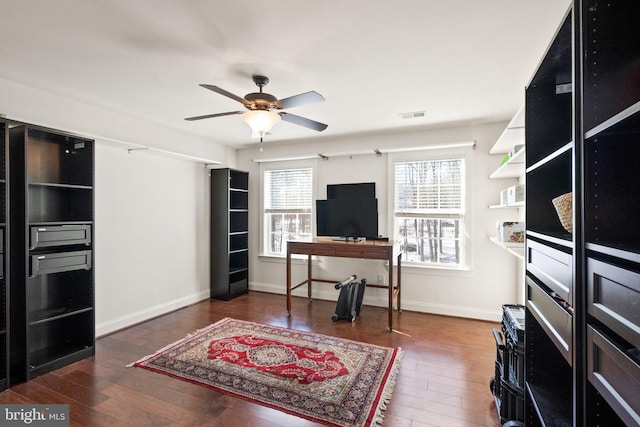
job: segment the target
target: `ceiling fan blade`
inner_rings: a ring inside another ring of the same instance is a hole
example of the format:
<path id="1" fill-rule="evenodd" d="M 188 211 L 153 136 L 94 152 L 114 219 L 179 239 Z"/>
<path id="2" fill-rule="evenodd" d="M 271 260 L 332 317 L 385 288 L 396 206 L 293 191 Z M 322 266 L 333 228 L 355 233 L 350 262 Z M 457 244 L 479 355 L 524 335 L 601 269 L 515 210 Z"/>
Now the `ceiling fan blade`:
<path id="1" fill-rule="evenodd" d="M 284 112 L 277 113 L 281 116 L 282 120 L 298 125 L 314 130 L 319 131 L 319 132 L 325 130 L 328 126 L 328 125 L 309 119 L 303 117 L 288 113 Z"/>
<path id="2" fill-rule="evenodd" d="M 248 104 L 248 101 L 244 99 L 217 86 L 205 84 L 200 84 L 201 87 L 208 89 L 222 95 L 237 101 L 245 105 Z"/>
<path id="3" fill-rule="evenodd" d="M 241 111 L 234 111 L 232 112 L 228 112 L 211 114 L 199 116 L 197 116 L 185 118 L 185 120 L 189 121 L 193 121 L 198 120 L 211 118 L 224 116 L 240 114 L 241 114 L 245 113 Z"/>
<path id="4" fill-rule="evenodd" d="M 312 103 L 321 102 L 325 100 L 323 96 L 318 93 L 314 91 L 311 91 L 296 95 L 276 101 L 275 104 L 278 109 L 282 109 L 294 107 L 305 104 Z"/>

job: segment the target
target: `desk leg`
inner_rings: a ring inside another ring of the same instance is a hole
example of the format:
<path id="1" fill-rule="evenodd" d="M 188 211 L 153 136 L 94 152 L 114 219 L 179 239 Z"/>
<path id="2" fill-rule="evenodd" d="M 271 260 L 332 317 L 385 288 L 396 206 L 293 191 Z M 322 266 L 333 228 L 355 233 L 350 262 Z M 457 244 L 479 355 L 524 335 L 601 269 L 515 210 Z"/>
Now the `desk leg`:
<path id="1" fill-rule="evenodd" d="M 287 251 L 286 268 L 286 305 L 288 316 L 292 315 L 291 314 L 291 307 L 292 303 L 291 292 L 291 254 Z"/>
<path id="2" fill-rule="evenodd" d="M 389 331 L 393 330 L 392 326 L 393 310 L 393 295 L 394 291 L 393 282 L 393 259 L 394 258 L 390 257 L 389 262 L 389 266 L 388 289 L 388 327 Z"/>
<path id="3" fill-rule="evenodd" d="M 308 292 L 308 298 L 311 299 L 312 297 L 312 259 L 311 255 L 308 255 L 307 272 L 308 276 L 307 280 Z"/>

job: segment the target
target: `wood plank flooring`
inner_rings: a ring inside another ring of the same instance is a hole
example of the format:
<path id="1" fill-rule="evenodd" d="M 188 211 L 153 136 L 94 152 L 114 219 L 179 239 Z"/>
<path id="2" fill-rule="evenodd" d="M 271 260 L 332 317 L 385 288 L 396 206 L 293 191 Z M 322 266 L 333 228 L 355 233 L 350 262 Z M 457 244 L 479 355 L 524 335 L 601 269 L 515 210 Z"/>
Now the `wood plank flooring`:
<path id="1" fill-rule="evenodd" d="M 334 302 L 294 298 L 292 316 L 287 316 L 284 296 L 254 292 L 228 302 L 208 300 L 98 339 L 96 343 L 96 355 L 0 393 L 0 403 L 65 403 L 70 405 L 71 426 L 240 426 L 244 427 L 313 426 L 317 424 L 193 384 L 142 369 L 125 367 L 130 363 L 184 337 L 191 332 L 226 317 L 252 321 L 310 331 L 391 347 L 402 347 L 405 353 L 391 401 L 387 408 L 384 425 L 389 427 L 462 426 L 500 426 L 489 384 L 494 372 L 496 350 L 491 330 L 500 326 L 496 323 L 411 312 L 394 313 L 394 333 L 387 330 L 387 309 L 365 305 L 355 323 L 330 321 L 336 306 Z"/>

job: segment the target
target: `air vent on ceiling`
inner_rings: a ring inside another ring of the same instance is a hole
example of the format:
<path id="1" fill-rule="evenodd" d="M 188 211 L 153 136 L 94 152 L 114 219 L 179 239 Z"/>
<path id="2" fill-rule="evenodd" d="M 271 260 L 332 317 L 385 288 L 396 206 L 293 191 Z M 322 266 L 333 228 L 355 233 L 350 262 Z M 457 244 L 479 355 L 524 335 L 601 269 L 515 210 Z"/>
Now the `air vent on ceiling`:
<path id="1" fill-rule="evenodd" d="M 399 114 L 402 119 L 408 119 L 424 117 L 425 115 L 425 111 L 414 111 L 416 112 L 411 112 L 401 113 Z"/>

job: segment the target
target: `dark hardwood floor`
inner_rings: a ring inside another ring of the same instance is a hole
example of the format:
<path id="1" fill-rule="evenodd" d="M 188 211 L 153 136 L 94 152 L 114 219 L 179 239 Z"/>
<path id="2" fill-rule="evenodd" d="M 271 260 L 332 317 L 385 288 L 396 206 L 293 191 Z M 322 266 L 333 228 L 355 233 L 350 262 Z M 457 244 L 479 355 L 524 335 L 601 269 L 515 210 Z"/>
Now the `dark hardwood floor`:
<path id="1" fill-rule="evenodd" d="M 126 365 L 156 351 L 196 330 L 225 317 L 229 317 L 304 330 L 392 347 L 402 347 L 405 353 L 391 401 L 387 408 L 384 426 L 500 426 L 488 380 L 493 376 L 496 351 L 491 329 L 500 325 L 494 323 L 404 311 L 394 314 L 394 333 L 386 330 L 387 312 L 385 308 L 364 306 L 360 315 L 354 323 L 330 321 L 336 306 L 334 302 L 294 298 L 292 316 L 287 316 L 284 296 L 253 292 L 230 301 L 205 301 L 98 339 L 96 343 L 96 355 L 0 393 L 0 403 L 69 403 L 72 426 L 194 426 L 201 425 L 224 426 L 311 426 L 317 424 L 216 392 L 204 387 L 138 368 L 127 368 Z"/>

